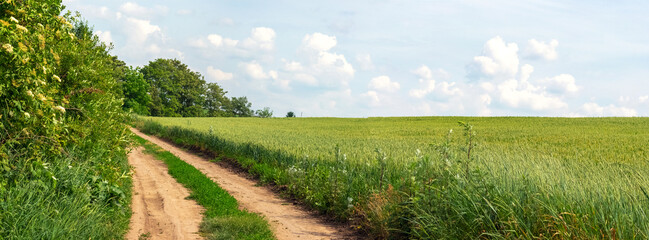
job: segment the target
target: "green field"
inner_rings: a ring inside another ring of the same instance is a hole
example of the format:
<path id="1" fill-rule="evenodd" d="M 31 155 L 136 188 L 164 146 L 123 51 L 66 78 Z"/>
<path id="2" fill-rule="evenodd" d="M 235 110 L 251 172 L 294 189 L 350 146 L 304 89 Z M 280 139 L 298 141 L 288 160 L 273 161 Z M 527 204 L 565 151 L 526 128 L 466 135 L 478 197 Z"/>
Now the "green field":
<path id="1" fill-rule="evenodd" d="M 287 186 L 289 192 L 312 207 L 340 219 L 349 219 L 360 228 L 378 237 L 447 238 L 546 238 L 550 237 L 583 238 L 649 238 L 649 175 L 649 118 L 536 118 L 502 117 L 489 118 L 469 117 L 402 117 L 396 118 L 342 119 L 338 118 L 144 118 L 168 127 L 175 126 L 180 128 L 166 128 L 150 123 L 141 126 L 145 131 L 236 158 L 263 180 Z M 474 127 L 468 131 L 457 122 L 466 122 Z M 469 147 L 467 133 L 473 137 Z"/>

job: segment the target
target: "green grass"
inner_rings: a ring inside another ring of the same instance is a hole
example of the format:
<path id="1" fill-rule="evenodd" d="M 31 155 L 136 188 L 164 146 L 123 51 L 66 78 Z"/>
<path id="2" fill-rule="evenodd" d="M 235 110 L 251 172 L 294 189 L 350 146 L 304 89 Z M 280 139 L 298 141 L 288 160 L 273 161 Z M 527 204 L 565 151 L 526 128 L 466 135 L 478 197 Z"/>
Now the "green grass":
<path id="1" fill-rule="evenodd" d="M 532 118 L 510 117 L 484 118 L 474 117 L 405 117 L 399 118 L 340 119 L 334 118 L 280 119 L 232 118 L 144 118 L 153 121 L 139 125 L 144 131 L 171 139 L 180 144 L 191 145 L 235 158 L 263 181 L 287 186 L 288 192 L 314 208 L 343 220 L 349 219 L 376 237 L 445 238 L 574 238 L 581 239 L 604 238 L 640 239 L 649 238 L 649 197 L 642 191 L 649 188 L 649 118 Z M 471 123 L 477 144 L 468 159 L 466 130 L 457 125 L 458 120 Z"/>
<path id="2" fill-rule="evenodd" d="M 191 191 L 190 197 L 207 210 L 204 213 L 205 217 L 200 229 L 201 233 L 209 239 L 274 239 L 273 235 L 267 222 L 261 216 L 245 211 L 239 210 L 237 201 L 214 182 L 194 167 L 167 151 L 161 151 L 162 149 L 140 137 L 136 136 L 136 140 L 145 147 L 146 153 L 154 155 L 158 159 L 164 161 L 168 168 L 169 174 Z"/>
<path id="3" fill-rule="evenodd" d="M 48 164 L 44 166 L 33 166 L 33 171 L 40 175 L 45 168 L 52 175 L 48 177 L 21 177 L 14 186 L 0 194 L 0 239 L 122 239 L 128 228 L 130 216 L 131 179 L 128 175 L 129 170 L 126 155 L 113 156 L 105 155 L 90 151 L 79 151 L 84 149 L 69 149 L 66 156 L 55 156 L 47 160 Z M 115 184 L 110 184 L 107 180 L 112 175 L 116 175 Z"/>

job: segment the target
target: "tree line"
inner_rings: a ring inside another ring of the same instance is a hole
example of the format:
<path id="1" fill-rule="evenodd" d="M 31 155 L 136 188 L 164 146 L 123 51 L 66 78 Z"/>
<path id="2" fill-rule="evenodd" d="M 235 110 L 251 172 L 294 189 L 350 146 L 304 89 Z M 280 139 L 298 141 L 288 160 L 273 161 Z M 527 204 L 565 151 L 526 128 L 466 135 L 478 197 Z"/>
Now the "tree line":
<path id="1" fill-rule="evenodd" d="M 188 66 L 176 59 L 158 59 L 141 68 L 125 67 L 121 79 L 124 102 L 123 109 L 142 115 L 172 117 L 250 117 L 254 116 L 263 117 L 272 117 L 272 110 L 266 108 L 255 111 L 251 109 L 252 105 L 245 96 L 239 97 L 226 97 L 227 92 L 218 83 L 208 83 L 200 73 L 190 70 Z"/>

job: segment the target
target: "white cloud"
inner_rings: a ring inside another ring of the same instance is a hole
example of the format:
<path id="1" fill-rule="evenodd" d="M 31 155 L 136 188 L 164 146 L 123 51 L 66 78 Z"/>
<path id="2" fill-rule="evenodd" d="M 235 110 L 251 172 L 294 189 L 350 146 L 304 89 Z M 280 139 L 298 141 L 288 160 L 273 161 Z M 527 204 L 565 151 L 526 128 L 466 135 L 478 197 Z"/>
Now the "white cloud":
<path id="1" fill-rule="evenodd" d="M 421 78 L 424 79 L 432 79 L 432 74 L 433 76 L 431 69 L 425 65 L 422 65 L 413 72 L 415 74 Z"/>
<path id="2" fill-rule="evenodd" d="M 471 65 L 475 74 L 491 77 L 506 77 L 504 78 L 514 77 L 517 73 L 519 64 L 518 51 L 518 47 L 516 43 L 505 43 L 502 38 L 498 36 L 489 40 L 484 46 L 483 55 L 474 57 L 472 65 Z"/>
<path id="3" fill-rule="evenodd" d="M 335 36 L 330 36 L 317 32 L 312 34 L 307 34 L 303 39 L 302 45 L 304 49 L 309 50 L 321 52 L 324 51 L 328 51 L 337 45 L 337 41 Z"/>
<path id="4" fill-rule="evenodd" d="M 126 2 L 119 7 L 120 11 L 131 17 L 149 18 L 155 15 L 165 15 L 169 12 L 169 8 L 165 6 L 158 5 L 152 8 L 144 7 L 133 2 Z"/>
<path id="5" fill-rule="evenodd" d="M 95 33 L 100 41 L 107 45 L 110 45 L 113 41 L 112 36 L 110 31 L 96 31 Z"/>
<path id="6" fill-rule="evenodd" d="M 251 30 L 251 37 L 245 39 L 242 43 L 242 47 L 249 49 L 258 49 L 268 51 L 273 50 L 274 46 L 274 41 L 276 34 L 274 30 L 270 28 L 264 27 L 258 27 Z"/>
<path id="7" fill-rule="evenodd" d="M 435 80 L 431 79 L 426 80 L 424 79 L 419 79 L 420 84 L 421 86 L 420 88 L 412 89 L 408 92 L 411 97 L 418 98 L 422 98 L 424 97 L 428 94 L 434 91 L 435 87 Z"/>
<path id="8" fill-rule="evenodd" d="M 303 67 L 301 63 L 294 61 L 290 61 L 290 62 L 283 59 L 284 63 L 285 61 L 284 69 L 287 71 L 291 72 L 302 71 L 303 69 Z"/>
<path id="9" fill-rule="evenodd" d="M 214 67 L 210 66 L 208 66 L 207 69 L 207 75 L 213 79 L 219 82 L 221 81 L 225 81 L 233 79 L 233 73 L 223 72 L 223 71 L 219 69 L 215 69 Z"/>
<path id="10" fill-rule="evenodd" d="M 596 103 L 591 102 L 583 105 L 581 109 L 587 116 L 594 116 L 598 117 L 605 116 L 631 117 L 639 115 L 635 109 L 623 107 L 618 107 L 612 104 L 605 106 L 601 106 Z"/>
<path id="11" fill-rule="evenodd" d="M 562 74 L 554 77 L 541 80 L 541 84 L 542 82 L 550 92 L 562 94 L 567 93 L 576 93 L 579 89 L 575 82 L 575 78 L 569 74 Z"/>
<path id="12" fill-rule="evenodd" d="M 124 30 L 128 36 L 129 40 L 136 44 L 141 44 L 145 42 L 151 35 L 156 33 L 161 34 L 161 29 L 158 25 L 151 24 L 151 21 L 147 20 L 139 19 L 131 17 L 127 17 L 126 20 L 126 24 L 124 24 Z"/>
<path id="13" fill-rule="evenodd" d="M 148 9 L 133 2 L 126 2 L 120 6 L 120 10 L 125 13 L 134 16 L 138 16 L 147 15 L 148 13 Z"/>
<path id="14" fill-rule="evenodd" d="M 316 77 L 320 86 L 333 87 L 348 86 L 348 81 L 354 77 L 355 71 L 353 67 L 346 59 L 344 55 L 331 52 L 330 51 L 337 44 L 335 36 L 329 36 L 318 32 L 311 34 L 306 34 L 302 42 L 300 49 L 302 54 L 306 57 L 307 61 L 305 72 Z"/>
<path id="15" fill-rule="evenodd" d="M 217 34 L 209 34 L 207 38 L 210 43 L 214 46 L 218 48 L 221 47 L 233 47 L 237 45 L 239 41 L 231 39 L 227 38 L 223 38 L 223 37 Z"/>
<path id="16" fill-rule="evenodd" d="M 454 86 L 457 84 L 454 82 L 449 83 L 444 81 L 439 83 L 437 89 L 437 93 L 438 91 L 441 95 L 448 96 L 446 97 L 451 96 L 462 95 L 463 91 L 459 88 Z M 489 102 L 490 104 L 490 99 Z"/>
<path id="17" fill-rule="evenodd" d="M 525 51 L 525 55 L 530 58 L 536 59 L 541 58 L 547 60 L 554 60 L 558 58 L 558 55 L 556 51 L 556 48 L 559 44 L 557 40 L 553 39 L 548 43 L 534 39 L 528 40 L 528 45 Z"/>
<path id="18" fill-rule="evenodd" d="M 381 102 L 380 98 L 377 92 L 375 91 L 370 90 L 365 93 L 361 94 L 361 98 L 362 97 L 368 100 L 370 106 L 379 106 Z"/>
<path id="19" fill-rule="evenodd" d="M 259 64 L 257 62 L 253 61 L 254 62 L 246 63 L 242 63 L 241 65 L 246 73 L 251 77 L 254 79 L 266 79 L 270 76 L 268 74 L 264 72 L 263 67 Z"/>
<path id="20" fill-rule="evenodd" d="M 638 100 L 640 103 L 644 103 L 648 101 L 646 100 L 649 100 L 649 95 L 645 95 L 647 96 L 642 96 L 638 98 Z"/>
<path id="21" fill-rule="evenodd" d="M 370 83 L 369 83 L 368 87 L 373 89 L 375 90 L 389 92 L 394 92 L 400 89 L 400 83 L 391 81 L 389 77 L 384 75 L 383 76 L 379 76 L 371 79 Z"/>
<path id="22" fill-rule="evenodd" d="M 374 66 L 370 55 L 368 54 L 360 54 L 356 55 L 356 60 L 362 70 L 371 70 L 375 68 L 375 66 Z"/>
<path id="23" fill-rule="evenodd" d="M 564 108 L 569 106 L 558 97 L 549 95 L 540 88 L 527 83 L 522 83 L 514 79 L 504 81 L 504 82 L 497 86 L 500 93 L 500 100 L 508 106 L 516 108 L 530 108 L 533 110 L 554 110 Z"/>

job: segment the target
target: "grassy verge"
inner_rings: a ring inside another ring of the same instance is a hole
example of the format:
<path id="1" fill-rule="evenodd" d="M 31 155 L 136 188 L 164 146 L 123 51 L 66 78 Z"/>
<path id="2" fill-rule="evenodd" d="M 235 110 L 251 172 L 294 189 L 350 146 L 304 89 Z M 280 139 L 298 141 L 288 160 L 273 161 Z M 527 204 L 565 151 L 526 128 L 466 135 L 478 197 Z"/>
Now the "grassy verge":
<path id="1" fill-rule="evenodd" d="M 268 224 L 263 218 L 258 215 L 244 211 L 239 210 L 237 201 L 214 182 L 194 167 L 167 151 L 163 151 L 160 147 L 136 136 L 136 140 L 145 147 L 147 153 L 154 155 L 156 158 L 165 162 L 169 170 L 169 174 L 191 191 L 190 198 L 195 200 L 206 209 L 204 219 L 200 229 L 203 234 L 209 239 L 274 239 L 273 235 L 269 228 Z"/>

